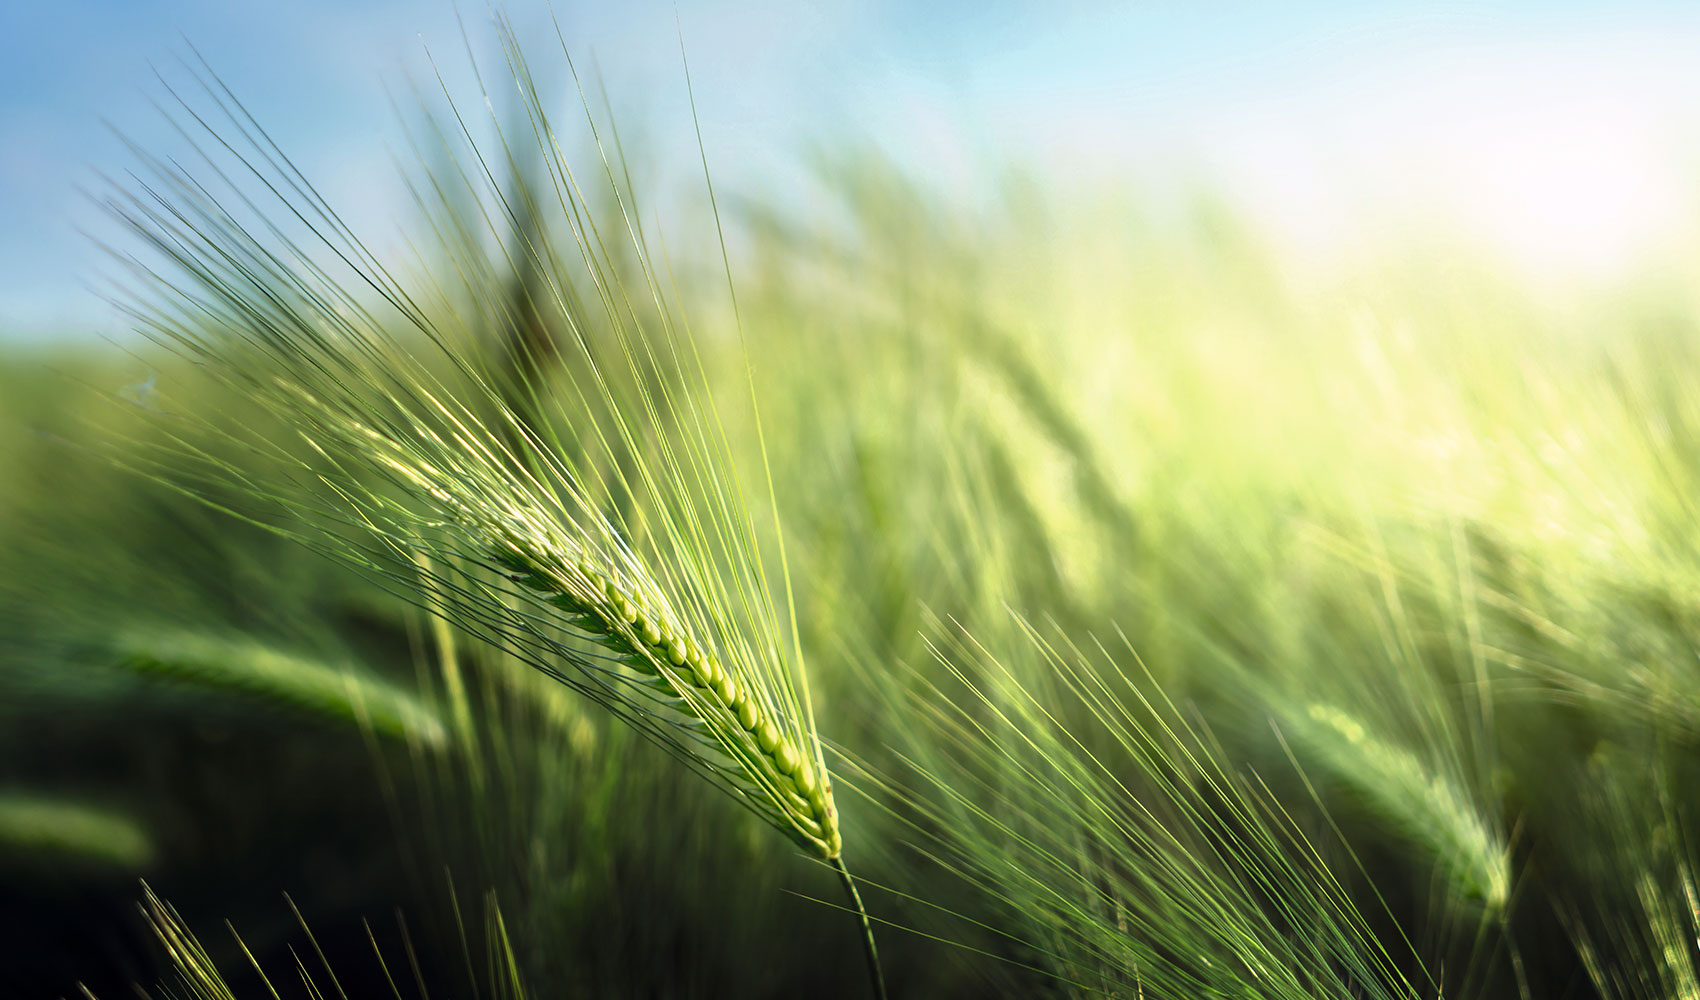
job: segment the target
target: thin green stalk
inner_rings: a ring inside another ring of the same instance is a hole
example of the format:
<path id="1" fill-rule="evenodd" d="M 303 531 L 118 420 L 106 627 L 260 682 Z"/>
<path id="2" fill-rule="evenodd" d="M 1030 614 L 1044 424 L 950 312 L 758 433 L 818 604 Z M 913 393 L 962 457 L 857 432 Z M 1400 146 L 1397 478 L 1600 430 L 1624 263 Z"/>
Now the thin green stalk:
<path id="1" fill-rule="evenodd" d="M 854 882 L 843 860 L 842 854 L 831 859 L 832 865 L 837 872 L 861 924 L 864 947 L 871 983 L 876 1000 L 888 1000 L 883 973 L 869 916 Z"/>

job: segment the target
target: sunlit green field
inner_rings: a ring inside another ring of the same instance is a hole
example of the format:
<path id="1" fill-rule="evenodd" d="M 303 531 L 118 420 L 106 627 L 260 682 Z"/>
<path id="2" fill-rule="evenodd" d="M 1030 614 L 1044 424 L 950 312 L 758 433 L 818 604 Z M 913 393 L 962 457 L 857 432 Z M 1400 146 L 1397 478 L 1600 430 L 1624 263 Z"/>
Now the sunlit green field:
<path id="1" fill-rule="evenodd" d="M 1609 288 L 1538 290 L 1461 242 L 1394 230 L 1349 265 L 1305 277 L 1208 193 L 1169 205 L 984 164 L 998 196 L 970 202 L 851 148 L 817 158 L 818 199 L 802 205 L 722 190 L 657 214 L 602 113 L 544 98 L 516 61 L 516 113 L 472 143 L 443 102 L 418 115 L 409 254 L 371 257 L 222 94 L 178 115 L 210 160 L 149 161 L 103 198 L 135 231 L 113 266 L 139 335 L 121 344 L 5 349 L 0 377 L 0 985 L 5 995 L 238 997 L 871 996 L 918 997 L 1671 998 L 1700 996 L 1694 788 L 1700 727 L 1700 435 L 1697 260 Z"/>

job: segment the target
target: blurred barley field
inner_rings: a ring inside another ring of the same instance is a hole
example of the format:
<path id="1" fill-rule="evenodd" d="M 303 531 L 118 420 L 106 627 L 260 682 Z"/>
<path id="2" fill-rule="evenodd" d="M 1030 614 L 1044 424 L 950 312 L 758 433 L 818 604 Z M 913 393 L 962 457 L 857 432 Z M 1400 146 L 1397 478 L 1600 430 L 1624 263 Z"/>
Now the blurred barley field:
<path id="1" fill-rule="evenodd" d="M 1297 278 L 1278 247 L 1205 186 L 1157 203 L 1117 186 L 1064 186 L 1018 164 L 982 163 L 991 198 L 967 198 L 853 142 L 811 154 L 811 201 L 715 186 L 711 135 L 692 197 L 662 214 L 604 105 L 531 76 L 562 51 L 501 30 L 482 66 L 512 106 L 451 91 L 402 110 L 417 146 L 400 156 L 408 253 L 380 259 L 204 67 L 168 106 L 192 152 L 141 149 L 98 198 L 130 231 L 108 269 L 133 338 L 0 349 L 0 994 L 23 997 L 776 996 L 1254 998 L 1676 998 L 1700 996 L 1695 771 L 1700 762 L 1700 337 L 1699 258 L 1556 294 L 1463 242 L 1394 230 L 1324 278 Z"/>

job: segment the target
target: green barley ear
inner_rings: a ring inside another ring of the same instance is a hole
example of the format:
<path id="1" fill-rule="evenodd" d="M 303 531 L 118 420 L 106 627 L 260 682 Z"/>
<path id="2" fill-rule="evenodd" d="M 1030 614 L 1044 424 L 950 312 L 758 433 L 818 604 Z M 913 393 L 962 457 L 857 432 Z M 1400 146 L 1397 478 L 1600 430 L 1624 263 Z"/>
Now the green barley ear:
<path id="1" fill-rule="evenodd" d="M 316 715 L 367 726 L 375 733 L 437 749 L 447 744 L 447 729 L 433 708 L 408 689 L 359 672 L 351 666 L 331 664 L 248 638 L 230 638 L 202 632 L 154 630 L 124 633 L 115 644 L 121 666 L 138 674 L 211 690 L 233 692 Z"/>
<path id="2" fill-rule="evenodd" d="M 105 203 L 150 255 L 122 257 L 137 285 L 125 305 L 142 329 L 271 417 L 211 420 L 164 399 L 154 441 L 122 460 L 194 497 L 340 559 L 444 618 L 465 634 L 503 649 L 595 700 L 835 869 L 855 897 L 841 858 L 844 843 L 808 688 L 771 478 L 761 485 L 767 507 L 752 511 L 732 457 L 728 421 L 761 434 L 754 375 L 740 347 L 690 333 L 665 264 L 654 261 L 623 170 L 601 145 L 598 123 L 585 108 L 603 194 L 588 196 L 512 33 L 498 15 L 504 54 L 523 107 L 524 134 L 505 135 L 492 108 L 485 143 L 475 140 L 464 106 L 427 121 L 426 131 L 453 151 L 446 166 L 408 184 L 439 245 L 426 276 L 403 282 L 353 235 L 209 70 L 197 80 L 205 99 L 180 101 L 183 130 L 212 167 L 201 176 L 144 152 L 136 186 L 111 192 Z M 563 335 L 562 354 L 548 369 L 522 367 L 521 407 L 486 350 L 513 312 L 512 250 L 478 234 L 500 224 L 523 229 L 531 308 Z M 496 151 L 540 157 L 548 183 L 518 193 L 535 201 L 522 216 L 497 188 L 483 163 Z M 709 392 L 711 367 L 742 365 L 751 392 L 746 406 L 727 406 Z"/>
<path id="3" fill-rule="evenodd" d="M 126 257 L 139 286 L 126 307 L 145 330 L 278 419 L 270 428 L 170 412 L 158 422 L 166 442 L 125 460 L 193 495 L 338 557 L 601 702 L 822 859 L 838 859 L 843 845 L 799 653 L 782 546 L 772 567 L 734 469 L 722 413 L 749 419 L 711 397 L 703 345 L 686 331 L 613 163 L 597 144 L 608 193 L 599 201 L 586 194 L 512 35 L 503 25 L 503 49 L 524 107 L 525 135 L 505 135 L 493 110 L 488 125 L 506 156 L 532 142 L 549 188 L 527 188 L 524 219 L 478 167 L 489 151 L 464 130 L 457 157 L 410 191 L 455 191 L 480 202 L 471 213 L 445 196 L 418 204 L 441 243 L 439 276 L 405 284 L 350 232 L 210 72 L 198 81 L 211 108 L 183 104 L 186 133 L 200 132 L 200 151 L 225 168 L 204 178 L 146 152 L 139 190 L 113 192 L 105 204 L 152 250 L 152 261 Z M 479 221 L 519 226 L 534 308 L 551 327 L 571 332 L 555 375 L 527 374 L 522 409 L 490 373 L 489 334 L 512 320 L 511 250 L 465 234 Z M 428 129 L 446 143 L 469 112 L 452 104 Z M 262 457 L 239 468 L 218 456 L 235 443 Z M 271 206 L 229 178 L 261 178 Z M 627 262 L 616 264 L 608 234 L 623 232 Z M 324 266 L 305 255 L 307 244 L 330 248 Z M 422 587 L 417 565 L 442 567 Z M 308 230 L 291 239 L 280 219 Z"/>
<path id="4" fill-rule="evenodd" d="M 516 581 L 562 611 L 568 623 L 615 654 L 618 660 L 700 725 L 742 771 L 752 794 L 772 809 L 771 815 L 799 844 L 826 860 L 836 859 L 843 850 L 829 778 L 815 756 L 782 719 L 774 699 L 750 673 L 727 669 L 718 654 L 683 627 L 657 589 L 629 576 L 622 580 L 616 570 L 575 548 L 565 539 L 550 540 L 540 531 L 528 538 L 510 529 L 495 548 L 493 557 Z"/>
<path id="5" fill-rule="evenodd" d="M 1458 783 L 1425 764 L 1415 753 L 1376 737 L 1371 728 L 1342 709 L 1326 703 L 1312 703 L 1288 715 L 1287 725 L 1301 754 L 1301 763 L 1316 762 L 1397 832 L 1415 844 L 1421 845 L 1435 860 L 1458 896 L 1479 902 L 1491 912 L 1500 911 L 1510 899 L 1510 848 Z"/>
<path id="6" fill-rule="evenodd" d="M 0 858 L 25 863 L 35 860 L 91 865 L 133 873 L 151 863 L 156 853 L 152 838 L 131 816 L 102 806 L 20 792 L 0 793 Z"/>

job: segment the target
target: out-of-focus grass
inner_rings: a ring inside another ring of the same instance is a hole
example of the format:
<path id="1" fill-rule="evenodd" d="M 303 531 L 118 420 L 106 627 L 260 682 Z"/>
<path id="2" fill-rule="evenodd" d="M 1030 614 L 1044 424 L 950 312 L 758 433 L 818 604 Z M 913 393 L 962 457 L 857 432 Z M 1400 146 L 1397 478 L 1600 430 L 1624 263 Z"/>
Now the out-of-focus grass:
<path id="1" fill-rule="evenodd" d="M 821 157 L 819 210 L 744 202 L 731 218 L 741 325 L 733 323 L 711 221 L 670 238 L 665 308 L 690 318 L 689 341 L 745 495 L 762 496 L 770 469 L 822 731 L 844 755 L 843 823 L 868 845 L 858 854 L 896 993 L 928 997 L 1045 990 L 1176 997 L 1207 987 L 1259 995 L 1678 997 L 1694 983 L 1690 785 L 1700 724 L 1700 567 L 1693 496 L 1700 484 L 1700 310 L 1682 285 L 1655 283 L 1550 302 L 1478 259 L 1427 256 L 1396 239 L 1326 282 L 1294 283 L 1273 253 L 1209 197 L 1158 213 L 1121 196 L 1012 180 L 996 209 L 969 209 L 862 152 Z M 396 594 L 119 466 L 193 420 L 286 432 L 290 424 L 153 348 L 0 360 L 0 561 L 0 784 L 52 793 L 69 816 L 117 786 L 143 808 L 155 884 L 195 924 L 231 916 L 261 954 L 288 948 L 291 925 L 265 922 L 288 889 L 325 943 L 348 938 L 354 981 L 378 983 L 358 917 L 408 906 L 426 981 L 457 984 L 483 963 L 444 887 L 496 894 L 519 977 L 543 993 L 857 995 L 857 952 L 844 915 L 799 897 L 831 894 L 828 873 L 765 842 L 754 824 L 652 747 L 507 655 L 416 610 L 445 595 Z M 487 292 L 488 340 L 464 347 L 491 372 L 520 370 L 548 439 L 613 486 L 605 499 L 637 536 L 667 524 L 631 485 L 632 454 L 575 438 L 575 416 L 639 399 L 561 401 L 597 355 L 514 356 L 514 330 L 570 343 L 562 302 L 598 291 L 526 272 L 476 239 L 449 240 L 427 308 L 449 310 L 463 280 Z M 117 637 L 171 633 L 248 635 L 269 648 L 343 650 L 394 696 L 388 727 L 350 698 L 302 714 L 258 710 L 253 683 L 189 693 L 119 669 Z M 78 977 L 149 980 L 146 945 L 69 947 L 69 926 L 121 926 L 129 890 L 71 872 L 1 912 L 25 979 L 62 992 Z M 570 261 L 568 223 L 546 211 L 517 228 Z M 262 480 L 280 464 L 227 443 L 217 458 Z M 140 860 L 123 837 L 91 837 L 85 853 Z M 444 737 L 377 745 L 373 730 L 421 731 Z M 68 844 L 87 825 L 30 816 Z M 632 276 L 629 250 L 609 251 L 611 272 Z M 257 519 L 235 489 L 212 499 Z"/>

